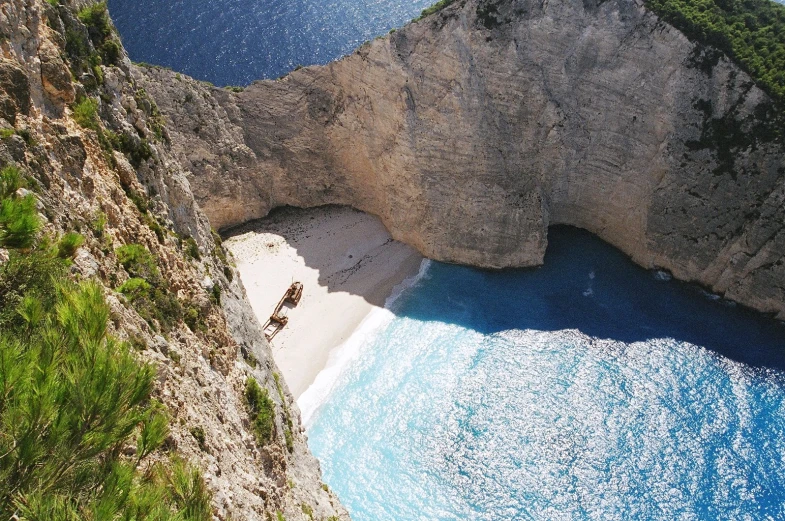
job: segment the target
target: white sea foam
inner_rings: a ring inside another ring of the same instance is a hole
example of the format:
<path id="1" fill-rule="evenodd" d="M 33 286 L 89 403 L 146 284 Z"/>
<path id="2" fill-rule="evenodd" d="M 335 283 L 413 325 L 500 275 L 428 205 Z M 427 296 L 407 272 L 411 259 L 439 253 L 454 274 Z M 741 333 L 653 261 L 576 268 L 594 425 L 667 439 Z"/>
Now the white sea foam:
<path id="1" fill-rule="evenodd" d="M 308 427 L 315 414 L 328 397 L 347 367 L 358 357 L 364 346 L 396 317 L 390 309 L 403 292 L 415 285 L 426 276 L 431 260 L 424 259 L 417 274 L 404 280 L 394 288 L 390 296 L 386 299 L 384 308 L 375 308 L 367 315 L 347 340 L 331 350 L 325 367 L 297 401 L 301 413 L 303 424 Z"/>
<path id="2" fill-rule="evenodd" d="M 657 270 L 654 275 L 655 280 L 661 281 L 665 281 L 666 282 L 672 280 L 672 275 L 668 272 L 664 270 Z"/>

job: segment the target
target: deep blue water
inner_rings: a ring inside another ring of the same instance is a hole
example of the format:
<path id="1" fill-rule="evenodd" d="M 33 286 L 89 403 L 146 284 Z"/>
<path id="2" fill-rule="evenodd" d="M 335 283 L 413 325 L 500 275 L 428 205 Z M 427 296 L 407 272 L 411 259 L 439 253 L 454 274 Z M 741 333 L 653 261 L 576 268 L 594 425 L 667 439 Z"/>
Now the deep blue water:
<path id="1" fill-rule="evenodd" d="M 300 65 L 323 64 L 349 53 L 364 42 L 406 23 L 431 4 L 433 0 L 122 0 L 109 0 L 110 12 L 132 60 L 168 66 L 199 79 L 209 81 L 217 85 L 246 85 L 255 80 L 278 77 Z"/>
<path id="2" fill-rule="evenodd" d="M 125 46 L 133 60 L 167 66 L 201 80 L 209 81 L 217 85 L 246 85 L 255 80 L 279 77 L 300 65 L 324 64 L 351 52 L 364 42 L 405 24 L 436 0 L 122 0 L 108 0 L 111 14 L 121 34 Z"/>
<path id="3" fill-rule="evenodd" d="M 585 232 L 564 227 L 552 231 L 544 268 L 495 272 L 432 263 L 423 277 L 391 306 L 396 315 L 365 334 L 358 356 L 344 367 L 335 387 L 308 423 L 309 444 L 322 463 L 324 478 L 358 521 L 461 520 L 698 520 L 785 519 L 785 327 L 781 323 L 741 309 L 658 273 L 639 269 L 617 251 Z"/>

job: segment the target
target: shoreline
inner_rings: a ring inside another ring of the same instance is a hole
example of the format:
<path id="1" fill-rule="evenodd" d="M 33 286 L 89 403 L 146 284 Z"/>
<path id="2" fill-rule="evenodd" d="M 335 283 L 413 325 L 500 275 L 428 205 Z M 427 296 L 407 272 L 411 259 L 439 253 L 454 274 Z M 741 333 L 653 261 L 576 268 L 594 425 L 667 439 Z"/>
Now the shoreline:
<path id="1" fill-rule="evenodd" d="M 329 364 L 332 352 L 343 345 L 375 310 L 382 310 L 396 287 L 419 273 L 423 257 L 410 246 L 393 240 L 378 218 L 348 207 L 328 206 L 309 209 L 285 208 L 273 212 L 267 218 L 239 227 L 224 243 L 234 256 L 242 280 L 257 319 L 263 324 L 274 310 L 275 305 L 293 281 L 301 281 L 304 286 L 302 299 L 297 306 L 286 311 L 290 321 L 275 337 L 271 343 L 274 358 L 295 399 L 299 399 Z"/>
<path id="2" fill-rule="evenodd" d="M 431 263 L 429 259 L 423 257 L 417 273 L 405 279 L 393 288 L 383 307 L 374 307 L 356 328 L 352 332 L 347 340 L 331 350 L 326 366 L 319 372 L 315 380 L 297 400 L 301 413 L 301 420 L 304 427 L 308 428 L 314 415 L 330 393 L 341 375 L 344 368 L 357 357 L 365 344 L 371 338 L 382 328 L 388 325 L 396 316 L 390 308 L 402 293 L 407 289 L 415 285 L 426 275 Z"/>

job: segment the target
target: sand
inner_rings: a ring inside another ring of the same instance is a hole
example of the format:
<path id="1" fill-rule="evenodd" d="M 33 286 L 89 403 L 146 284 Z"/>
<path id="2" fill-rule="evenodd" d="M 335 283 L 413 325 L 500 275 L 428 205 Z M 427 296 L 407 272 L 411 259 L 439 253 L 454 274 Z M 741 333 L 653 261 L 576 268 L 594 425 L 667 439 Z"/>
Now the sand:
<path id="1" fill-rule="evenodd" d="M 293 281 L 301 281 L 304 286 L 302 299 L 297 306 L 285 311 L 289 318 L 288 325 L 272 340 L 273 356 L 296 400 L 310 386 L 327 363 L 331 351 L 348 339 L 365 317 L 376 307 L 382 307 L 395 286 L 418 272 L 423 257 L 409 246 L 393 240 L 378 218 L 346 207 L 329 206 L 306 210 L 290 208 L 275 211 L 267 218 L 236 229 L 224 243 L 234 256 L 240 275 L 257 318 L 263 324 L 273 311 L 279 300 Z"/>

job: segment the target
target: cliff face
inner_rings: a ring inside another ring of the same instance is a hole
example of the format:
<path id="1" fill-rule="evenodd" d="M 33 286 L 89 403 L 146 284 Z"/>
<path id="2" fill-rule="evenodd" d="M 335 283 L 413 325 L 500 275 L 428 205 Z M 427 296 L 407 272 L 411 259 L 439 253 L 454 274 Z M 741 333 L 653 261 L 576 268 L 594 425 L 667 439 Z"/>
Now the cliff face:
<path id="1" fill-rule="evenodd" d="M 132 76 L 132 65 L 120 47 L 96 45 L 104 34 L 76 18 L 78 10 L 90 2 L 63 2 L 56 7 L 43 0 L 8 0 L 0 3 L 0 165 L 17 164 L 31 181 L 50 238 L 71 230 L 81 231 L 87 241 L 76 252 L 71 272 L 76 279 L 95 279 L 102 283 L 112 311 L 112 327 L 117 336 L 132 341 L 142 359 L 154 363 L 158 370 L 155 397 L 166 405 L 171 431 L 166 447 L 202 468 L 213 497 L 214 512 L 218 519 L 271 520 L 279 510 L 290 519 L 300 519 L 308 505 L 318 519 L 349 517 L 334 495 L 322 488 L 318 462 L 310 455 L 301 430 L 298 410 L 284 383 L 275 381 L 276 366 L 232 263 L 211 231 L 208 220 L 196 204 L 185 171 L 175 157 L 155 104 Z M 185 312 L 183 317 L 170 315 L 171 325 L 142 314 L 135 304 L 116 290 L 129 276 L 117 258 L 117 247 L 138 243 L 151 252 L 166 288 Z M 243 395 L 246 378 L 253 376 L 275 402 L 274 441 L 260 448 L 253 436 Z M 0 249 L 0 266 L 9 259 L 6 251 Z M 291 420 L 291 442 L 285 438 Z M 79 100 L 92 100 L 92 110 Z"/>
<path id="2" fill-rule="evenodd" d="M 772 101 L 743 72 L 714 50 L 699 47 L 645 9 L 639 0 L 576 1 L 572 0 L 465 0 L 363 47 L 337 63 L 295 71 L 281 80 L 257 82 L 238 93 L 213 88 L 160 69 L 137 69 L 137 80 L 151 92 L 169 121 L 174 152 L 188 171 L 196 199 L 215 227 L 224 228 L 259 217 L 279 205 L 311 206 L 332 203 L 347 204 L 380 216 L 393 235 L 434 259 L 494 268 L 541 264 L 549 224 L 568 224 L 587 229 L 629 254 L 639 265 L 670 269 L 679 279 L 695 281 L 744 304 L 785 317 L 785 210 L 785 148 L 772 131 L 777 125 Z"/>

